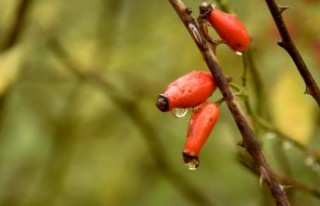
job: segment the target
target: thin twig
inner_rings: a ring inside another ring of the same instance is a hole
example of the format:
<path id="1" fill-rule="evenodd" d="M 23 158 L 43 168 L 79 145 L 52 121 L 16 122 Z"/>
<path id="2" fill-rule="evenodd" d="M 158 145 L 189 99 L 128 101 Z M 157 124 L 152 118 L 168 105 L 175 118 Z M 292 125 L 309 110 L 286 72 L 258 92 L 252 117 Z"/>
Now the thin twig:
<path id="1" fill-rule="evenodd" d="M 178 15 L 182 21 L 192 37 L 198 47 L 220 90 L 225 100 L 242 136 L 243 140 L 243 144 L 247 151 L 250 155 L 254 163 L 255 167 L 259 170 L 260 174 L 268 186 L 271 193 L 275 201 L 278 206 L 289 206 L 290 204 L 284 191 L 283 191 L 274 174 L 267 162 L 261 150 L 260 146 L 256 140 L 255 136 L 236 99 L 232 92 L 228 82 L 219 65 L 215 60 L 214 53 L 210 48 L 209 44 L 203 36 L 202 32 L 194 19 L 191 15 L 191 11 L 185 5 L 181 0 L 169 0 Z"/>
<path id="2" fill-rule="evenodd" d="M 266 110 L 266 108 L 269 108 L 268 101 L 266 95 L 266 90 L 265 85 L 263 81 L 264 80 L 261 75 L 256 66 L 253 60 L 253 53 L 251 48 L 250 47 L 248 51 L 244 53 L 244 58 L 248 65 L 248 69 L 250 70 L 250 74 L 252 75 L 252 82 L 254 86 L 253 88 L 255 97 L 258 101 L 257 100 L 256 113 L 268 119 L 270 118 L 270 116 Z"/>
<path id="3" fill-rule="evenodd" d="M 248 94 L 248 98 L 244 99 L 244 104 L 249 115 L 254 118 L 256 116 L 255 113 L 259 114 L 257 115 L 262 115 L 263 110 L 265 114 L 269 116 L 269 114 L 268 107 L 264 108 L 261 110 L 262 101 L 266 101 L 265 92 L 263 85 L 263 81 L 258 72 L 254 64 L 251 51 L 249 49 L 243 56 L 243 64 L 244 70 L 242 78 L 242 86 L 246 89 L 247 74 L 249 69 L 253 77 L 252 80 L 255 90 L 255 95 L 258 100 L 256 112 L 253 110 L 249 100 L 250 100 L 250 96 Z M 291 171 L 290 164 L 281 144 L 275 144 L 272 148 L 273 151 L 277 157 L 277 161 L 280 166 L 286 175 L 291 175 Z M 253 125 L 255 126 L 255 131 L 259 131 L 262 127 L 256 122 L 258 121 L 253 121 Z M 290 202 L 292 200 L 292 196 L 293 192 L 294 191 L 290 190 L 288 191 L 287 192 L 287 196 Z M 277 139 L 282 143 L 285 141 L 282 139 Z"/>
<path id="4" fill-rule="evenodd" d="M 283 7 L 279 7 L 276 3 L 275 0 L 265 0 L 268 6 L 273 18 L 276 25 L 278 29 L 282 39 L 278 44 L 280 46 L 286 50 L 291 57 L 295 64 L 298 70 L 306 85 L 306 89 L 305 93 L 310 95 L 315 99 L 319 106 L 320 106 L 320 91 L 318 86 L 309 70 L 306 65 L 303 59 L 292 40 L 282 17 Z"/>
<path id="5" fill-rule="evenodd" d="M 319 199 L 320 199 L 320 190 L 319 190 L 315 187 L 311 186 L 299 181 L 289 177 L 285 176 L 276 175 L 277 177 L 284 185 L 283 187 L 287 187 L 288 189 L 291 187 L 297 188 L 298 189 Z M 239 154 L 237 158 L 241 165 L 242 165 L 251 172 L 259 177 L 259 171 L 255 170 L 255 169 L 249 159 L 247 158 L 243 155 Z"/>
<path id="6" fill-rule="evenodd" d="M 249 104 L 249 96 L 250 98 L 249 94 L 244 100 L 247 111 L 252 117 L 254 121 L 254 123 L 257 123 L 259 127 L 260 127 L 270 132 L 272 132 L 282 139 L 282 141 L 287 141 L 299 149 L 308 156 L 312 158 L 313 158 L 316 163 L 320 163 L 320 158 L 319 154 L 313 151 L 311 153 L 307 147 L 307 146 L 295 140 L 291 137 L 285 134 L 279 129 L 273 125 L 271 120 L 270 122 L 269 118 L 270 114 L 269 115 L 268 106 L 264 107 L 264 114 L 260 113 L 259 112 L 259 106 L 257 112 L 258 113 L 254 112 L 253 111 L 250 105 Z M 247 64 L 243 64 L 246 66 L 251 69 L 251 71 L 254 77 L 254 82 L 253 80 L 254 85 L 262 90 L 260 93 L 256 91 L 256 95 L 259 100 L 259 102 L 264 101 L 265 105 L 266 99 L 264 90 L 264 86 L 261 79 L 259 74 L 258 74 L 251 58 L 252 58 L 251 54 L 245 53 L 245 55 L 249 55 L 246 57 L 249 58 Z M 236 85 L 232 84 L 230 85 L 238 91 L 240 91 L 247 88 L 242 88 Z M 246 85 L 244 83 L 245 81 L 244 80 L 242 85 Z M 267 116 L 264 119 L 263 115 Z"/>
<path id="7" fill-rule="evenodd" d="M 320 163 L 320 158 L 319 154 L 314 152 L 310 152 L 306 146 L 298 141 L 297 141 L 285 134 L 277 128 L 272 125 L 264 119 L 257 116 L 253 116 L 254 120 L 263 128 L 276 134 L 276 135 L 284 140 L 289 142 L 298 148 L 308 156 L 312 157 L 317 163 Z"/>
<path id="8" fill-rule="evenodd" d="M 262 101 L 266 101 L 265 93 L 263 83 L 263 81 L 258 72 L 253 61 L 251 52 L 250 50 L 243 55 L 243 60 L 244 70 L 242 78 L 243 84 L 244 89 L 248 89 L 246 88 L 247 74 L 249 72 L 245 71 L 250 69 L 250 71 L 253 76 L 253 84 L 255 89 L 255 93 L 256 99 L 258 99 L 257 107 L 257 111 L 253 113 L 253 110 L 250 104 L 250 97 L 248 94 L 248 98 L 244 99 L 244 103 L 247 109 L 247 112 L 252 116 L 253 116 L 254 121 L 256 116 L 262 116 L 261 110 L 258 110 L 261 108 L 260 105 Z M 291 173 L 290 165 L 287 157 L 282 148 L 282 144 L 276 144 L 273 148 L 274 153 L 278 156 L 277 160 L 285 173 L 286 174 L 290 175 Z M 264 110 L 267 116 L 270 116 L 269 113 L 268 107 L 267 106 Z M 282 143 L 284 142 L 283 138 L 278 140 Z M 258 123 L 258 126 L 262 127 L 261 126 L 257 121 L 252 122 L 254 123 Z M 259 127 L 256 128 L 260 129 Z M 289 199 L 289 194 L 288 197 Z"/>
<path id="9" fill-rule="evenodd" d="M 243 66 L 243 73 L 241 78 L 242 80 L 242 90 L 247 90 L 247 76 L 250 64 L 249 66 L 249 64 L 247 60 L 246 53 L 242 56 Z M 250 107 L 249 96 L 247 96 L 247 97 L 244 101 L 244 105 L 246 110 L 248 114 L 248 115 L 252 116 L 253 115 L 253 111 L 251 105 Z"/>

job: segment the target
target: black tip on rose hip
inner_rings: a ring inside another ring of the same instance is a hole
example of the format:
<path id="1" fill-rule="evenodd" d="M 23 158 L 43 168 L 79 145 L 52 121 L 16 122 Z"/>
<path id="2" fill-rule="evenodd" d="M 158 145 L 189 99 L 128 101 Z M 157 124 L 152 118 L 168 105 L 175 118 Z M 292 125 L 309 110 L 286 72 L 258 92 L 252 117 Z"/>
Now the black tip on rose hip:
<path id="1" fill-rule="evenodd" d="M 169 99 L 163 95 L 160 94 L 157 99 L 156 104 L 157 108 L 161 111 L 163 112 L 167 112 L 169 109 Z"/>
<path id="2" fill-rule="evenodd" d="M 201 18 L 205 18 L 209 15 L 213 8 L 212 9 L 212 5 L 206 2 L 203 2 L 200 6 L 199 8 L 200 12 L 200 13 L 199 17 Z"/>

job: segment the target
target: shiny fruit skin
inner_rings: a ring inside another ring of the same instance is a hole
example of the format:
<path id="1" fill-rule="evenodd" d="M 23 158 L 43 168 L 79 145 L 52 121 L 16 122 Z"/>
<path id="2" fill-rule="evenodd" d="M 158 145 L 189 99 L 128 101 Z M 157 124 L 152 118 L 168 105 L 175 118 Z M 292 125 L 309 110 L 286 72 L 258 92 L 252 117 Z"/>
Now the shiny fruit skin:
<path id="1" fill-rule="evenodd" d="M 175 108 L 192 108 L 197 106 L 205 101 L 210 97 L 217 87 L 215 82 L 210 72 L 206 71 L 193 71 L 186 74 L 175 80 L 167 86 L 163 94 L 159 95 L 157 100 L 156 105 L 160 110 L 164 112 L 169 111 Z"/>
<path id="2" fill-rule="evenodd" d="M 230 48 L 236 52 L 243 52 L 247 50 L 249 46 L 250 42 L 250 38 L 249 36 L 246 28 L 239 19 L 235 16 L 231 14 L 223 12 L 217 9 L 213 8 L 207 17 L 208 20 L 213 27 L 221 38 L 227 43 Z"/>
<path id="3" fill-rule="evenodd" d="M 185 147 L 183 153 L 184 157 L 188 157 L 188 158 L 192 157 L 198 160 L 198 156 L 202 148 L 209 136 L 218 119 L 220 114 L 219 105 L 213 102 L 207 102 L 202 104 L 198 110 L 194 112 L 189 123 L 186 142 Z"/>

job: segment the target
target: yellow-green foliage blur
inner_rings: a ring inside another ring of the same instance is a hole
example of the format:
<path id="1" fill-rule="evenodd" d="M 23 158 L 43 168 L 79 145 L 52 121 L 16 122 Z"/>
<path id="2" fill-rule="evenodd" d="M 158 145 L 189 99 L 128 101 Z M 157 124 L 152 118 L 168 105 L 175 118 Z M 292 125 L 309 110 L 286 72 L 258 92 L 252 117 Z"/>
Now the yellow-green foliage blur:
<path id="1" fill-rule="evenodd" d="M 0 206 L 174 206 L 181 205 L 246 206 L 275 205 L 265 183 L 260 186 L 258 177 L 241 163 L 251 163 L 244 149 L 238 146 L 241 136 L 225 103 L 220 104 L 221 116 L 200 154 L 201 166 L 195 171 L 190 171 L 184 166 L 182 156 L 191 111 L 183 118 L 175 118 L 169 113 L 162 113 L 155 106 L 156 98 L 171 81 L 192 70 L 208 70 L 199 52 L 168 0 L 0 0 Z M 304 94 L 305 85 L 290 57 L 277 43 L 280 39 L 275 25 L 264 1 L 248 0 L 228 0 L 224 1 L 247 27 L 251 37 L 250 54 L 254 66 L 246 69 L 246 87 L 241 90 L 245 96 L 237 97 L 252 126 L 270 165 L 283 181 L 288 178 L 299 183 L 279 181 L 285 186 L 294 186 L 287 191 L 290 202 L 296 206 L 320 206 L 320 171 L 319 157 L 320 151 L 320 116 L 319 107 L 311 96 Z M 285 0 L 278 3 L 291 6 L 283 15 L 291 35 L 316 81 L 320 85 L 320 2 L 316 0 Z M 234 84 L 241 86 L 244 68 L 242 59 L 225 45 L 218 45 L 217 56 L 224 73 L 232 78 Z M 185 0 L 196 18 L 201 1 Z M 221 93 L 217 90 L 209 100 L 215 101 L 221 98 Z M 210 28 L 213 38 L 218 38 L 214 31 Z"/>

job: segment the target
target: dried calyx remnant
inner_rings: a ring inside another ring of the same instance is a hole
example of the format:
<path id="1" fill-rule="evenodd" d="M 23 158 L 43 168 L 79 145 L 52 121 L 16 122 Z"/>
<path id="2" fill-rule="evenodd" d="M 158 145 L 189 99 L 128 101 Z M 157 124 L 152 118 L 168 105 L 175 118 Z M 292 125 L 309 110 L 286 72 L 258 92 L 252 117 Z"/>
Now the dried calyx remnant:
<path id="1" fill-rule="evenodd" d="M 182 153 L 183 155 L 183 159 L 185 164 L 189 170 L 195 170 L 199 167 L 200 163 L 198 156 L 190 155 L 184 152 Z"/>
<path id="2" fill-rule="evenodd" d="M 207 2 L 203 2 L 203 4 L 202 2 L 199 8 L 200 12 L 199 17 L 202 18 L 206 18 L 211 12 L 213 8 L 212 4 L 208 4 Z"/>
<path id="3" fill-rule="evenodd" d="M 169 109 L 169 100 L 165 95 L 161 94 L 160 95 L 159 94 L 156 102 L 156 105 L 159 110 L 163 112 L 167 112 Z"/>

